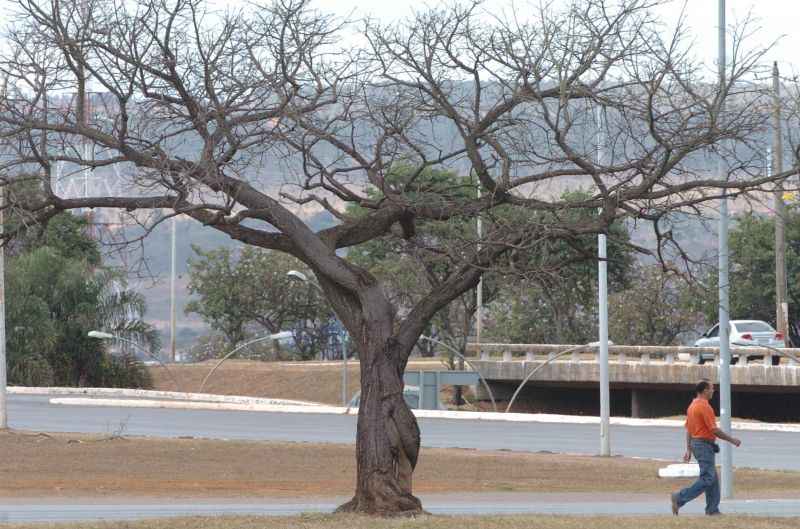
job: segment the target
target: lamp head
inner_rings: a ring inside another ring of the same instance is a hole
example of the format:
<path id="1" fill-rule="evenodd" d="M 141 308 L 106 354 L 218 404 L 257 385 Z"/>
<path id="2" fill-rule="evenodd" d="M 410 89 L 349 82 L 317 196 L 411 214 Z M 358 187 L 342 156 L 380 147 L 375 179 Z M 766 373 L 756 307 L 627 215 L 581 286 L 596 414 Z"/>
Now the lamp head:
<path id="1" fill-rule="evenodd" d="M 111 339 L 115 337 L 112 334 L 100 331 L 93 330 L 89 332 L 87 336 L 91 338 L 100 339 Z"/>

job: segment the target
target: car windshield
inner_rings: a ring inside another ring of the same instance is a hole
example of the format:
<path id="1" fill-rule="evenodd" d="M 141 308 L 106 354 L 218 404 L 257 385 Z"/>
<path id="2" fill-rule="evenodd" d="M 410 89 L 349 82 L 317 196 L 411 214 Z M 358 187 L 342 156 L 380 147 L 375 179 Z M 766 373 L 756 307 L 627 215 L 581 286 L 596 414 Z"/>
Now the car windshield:
<path id="1" fill-rule="evenodd" d="M 742 333 L 753 332 L 775 332 L 773 328 L 768 324 L 764 322 L 758 321 L 751 321 L 747 322 L 739 322 L 735 323 L 735 326 L 738 331 Z"/>

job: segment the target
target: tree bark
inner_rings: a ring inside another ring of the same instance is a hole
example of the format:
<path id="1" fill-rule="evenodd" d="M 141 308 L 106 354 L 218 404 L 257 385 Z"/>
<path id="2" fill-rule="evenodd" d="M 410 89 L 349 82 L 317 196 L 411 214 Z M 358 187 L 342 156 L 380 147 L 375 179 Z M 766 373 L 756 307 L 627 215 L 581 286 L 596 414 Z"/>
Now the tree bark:
<path id="1" fill-rule="evenodd" d="M 403 398 L 403 372 L 405 363 L 397 346 L 389 338 L 377 343 L 369 340 L 359 352 L 361 364 L 361 392 L 356 439 L 357 477 L 356 490 L 353 499 L 338 508 L 336 512 L 355 512 L 385 516 L 408 516 L 424 513 L 420 500 L 412 494 L 412 475 L 417 463 L 420 445 L 420 433 L 416 419 Z"/>

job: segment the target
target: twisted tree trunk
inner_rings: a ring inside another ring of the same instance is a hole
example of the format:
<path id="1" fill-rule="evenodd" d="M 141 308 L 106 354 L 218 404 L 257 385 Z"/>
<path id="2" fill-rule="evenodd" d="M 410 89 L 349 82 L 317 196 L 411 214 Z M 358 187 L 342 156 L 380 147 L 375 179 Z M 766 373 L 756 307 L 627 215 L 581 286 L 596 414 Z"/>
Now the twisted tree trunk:
<path id="1" fill-rule="evenodd" d="M 379 343 L 367 341 L 365 350 L 360 350 L 361 366 L 361 396 L 358 419 L 356 448 L 357 468 L 357 481 L 355 494 L 352 500 L 338 508 L 336 512 L 356 512 L 380 515 L 412 515 L 423 513 L 421 501 L 412 494 L 412 475 L 417 463 L 420 445 L 420 433 L 416 419 L 403 398 L 403 372 L 405 364 L 399 351 L 393 349 L 390 338 Z"/>

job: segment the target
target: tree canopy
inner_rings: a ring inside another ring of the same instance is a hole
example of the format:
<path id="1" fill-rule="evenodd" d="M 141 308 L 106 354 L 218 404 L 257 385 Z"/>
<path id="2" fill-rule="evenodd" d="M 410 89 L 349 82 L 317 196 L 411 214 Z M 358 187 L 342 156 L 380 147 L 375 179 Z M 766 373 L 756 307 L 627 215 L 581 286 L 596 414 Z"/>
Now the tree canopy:
<path id="1" fill-rule="evenodd" d="M 189 261 L 189 292 L 197 297 L 186 305 L 186 312 L 199 313 L 208 324 L 226 337 L 230 349 L 243 342 L 254 330 L 273 334 L 283 331 L 294 331 L 296 347 L 300 350 L 300 358 L 312 358 L 326 348 L 329 336 L 324 332 L 326 325 L 334 316 L 315 284 L 302 284 L 287 274 L 294 270 L 313 278 L 309 269 L 300 261 L 290 256 L 269 250 L 247 247 L 238 252 L 228 247 L 206 251 L 194 246 L 197 257 Z"/>

